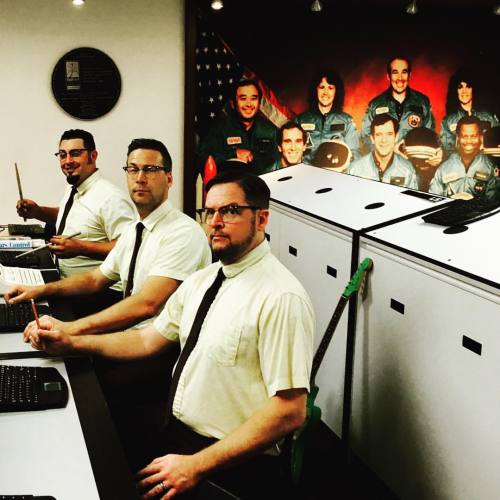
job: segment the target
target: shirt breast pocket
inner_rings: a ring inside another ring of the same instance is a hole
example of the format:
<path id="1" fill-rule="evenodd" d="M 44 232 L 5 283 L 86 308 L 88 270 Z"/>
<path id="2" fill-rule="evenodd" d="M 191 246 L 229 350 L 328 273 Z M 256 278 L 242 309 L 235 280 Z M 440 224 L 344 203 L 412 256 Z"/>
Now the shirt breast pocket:
<path id="1" fill-rule="evenodd" d="M 242 333 L 242 327 L 235 327 L 233 328 L 228 328 L 218 332 L 209 339 L 207 339 L 207 351 L 210 358 L 215 361 L 218 365 L 230 367 L 235 365 L 236 361 Z"/>

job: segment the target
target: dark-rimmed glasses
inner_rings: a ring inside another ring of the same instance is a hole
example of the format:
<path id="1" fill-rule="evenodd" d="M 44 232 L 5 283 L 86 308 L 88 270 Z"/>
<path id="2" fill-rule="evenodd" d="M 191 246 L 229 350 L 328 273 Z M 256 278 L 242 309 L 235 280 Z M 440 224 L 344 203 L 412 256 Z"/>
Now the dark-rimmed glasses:
<path id="1" fill-rule="evenodd" d="M 141 171 L 147 176 L 152 175 L 160 171 L 167 171 L 166 167 L 160 166 L 150 165 L 146 165 L 141 168 L 134 166 L 126 166 L 122 167 L 123 169 L 129 176 L 134 177 L 138 176 Z"/>
<path id="2" fill-rule="evenodd" d="M 89 149 L 87 148 L 81 148 L 77 149 L 73 149 L 68 151 L 60 150 L 54 154 L 59 160 L 63 160 L 67 158 L 68 154 L 71 158 L 77 158 L 81 156 L 84 151 L 89 151 Z"/>
<path id="3" fill-rule="evenodd" d="M 213 208 L 207 208 L 199 209 L 198 211 L 202 223 L 207 224 L 211 223 L 214 218 L 216 213 L 218 213 L 224 223 L 231 223 L 236 222 L 241 213 L 244 209 L 257 210 L 261 208 L 256 206 L 249 206 L 234 204 L 228 204 L 230 205 L 223 206 L 217 209 Z"/>

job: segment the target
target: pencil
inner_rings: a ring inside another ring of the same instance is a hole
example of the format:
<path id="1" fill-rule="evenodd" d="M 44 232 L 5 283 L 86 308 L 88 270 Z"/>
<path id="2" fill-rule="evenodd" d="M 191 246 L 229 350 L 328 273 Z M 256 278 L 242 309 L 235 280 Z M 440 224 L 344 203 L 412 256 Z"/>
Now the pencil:
<path id="1" fill-rule="evenodd" d="M 34 316 L 38 329 L 41 329 L 39 318 L 34 300 L 35 299 L 30 299 L 31 301 L 31 305 Z"/>
<path id="2" fill-rule="evenodd" d="M 14 259 L 17 259 L 21 257 L 32 253 L 47 247 L 51 245 L 51 243 L 50 242 L 43 245 L 27 251 L 22 253 L 15 256 Z M 64 238 L 65 239 L 71 239 L 81 234 L 80 232 L 77 232 Z"/>

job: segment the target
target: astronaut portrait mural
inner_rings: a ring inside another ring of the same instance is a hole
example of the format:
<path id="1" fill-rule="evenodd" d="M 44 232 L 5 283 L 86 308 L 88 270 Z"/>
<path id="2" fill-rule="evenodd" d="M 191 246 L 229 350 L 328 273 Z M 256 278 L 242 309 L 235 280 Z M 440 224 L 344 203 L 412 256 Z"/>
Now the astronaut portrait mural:
<path id="1" fill-rule="evenodd" d="M 210 37 L 222 43 L 220 51 L 213 46 L 206 49 L 208 28 L 201 22 L 197 47 L 198 99 L 219 101 L 220 108 L 209 115 L 199 136 L 197 164 L 202 175 L 209 158 L 218 172 L 230 168 L 244 169 L 257 175 L 300 163 L 308 164 L 374 180 L 459 199 L 479 197 L 500 198 L 499 164 L 500 150 L 498 111 L 500 103 L 496 90 L 500 82 L 495 67 L 493 36 L 486 29 L 484 36 L 465 36 L 435 20 L 425 23 L 426 37 L 417 31 L 418 21 L 400 17 L 392 22 L 390 31 L 362 29 L 375 21 L 371 19 L 358 20 L 359 28 L 353 38 L 352 25 L 338 25 L 334 38 L 322 23 L 299 31 L 310 36 L 292 36 L 286 27 L 259 31 L 259 36 L 245 42 L 237 27 L 210 31 Z M 213 51 L 213 69 L 206 58 Z"/>

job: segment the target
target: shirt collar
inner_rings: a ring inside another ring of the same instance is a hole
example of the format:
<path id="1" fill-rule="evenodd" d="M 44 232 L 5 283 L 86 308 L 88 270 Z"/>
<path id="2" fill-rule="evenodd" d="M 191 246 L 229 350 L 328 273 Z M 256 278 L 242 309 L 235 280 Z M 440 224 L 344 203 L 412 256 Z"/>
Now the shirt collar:
<path id="1" fill-rule="evenodd" d="M 232 264 L 222 266 L 224 274 L 227 278 L 232 278 L 238 275 L 243 271 L 259 262 L 263 258 L 270 253 L 270 248 L 268 243 L 266 239 L 256 247 L 246 254 L 239 260 Z"/>
<path id="2" fill-rule="evenodd" d="M 144 219 L 140 220 L 148 231 L 151 232 L 159 221 L 165 217 L 169 212 L 173 210 L 172 203 L 167 199 Z"/>
<path id="3" fill-rule="evenodd" d="M 79 185 L 78 185 L 76 189 L 78 194 L 82 195 L 89 190 L 91 186 L 97 182 L 101 177 L 97 169 L 95 172 L 94 172 L 86 179 Z"/>

